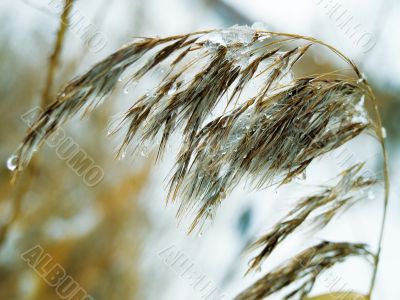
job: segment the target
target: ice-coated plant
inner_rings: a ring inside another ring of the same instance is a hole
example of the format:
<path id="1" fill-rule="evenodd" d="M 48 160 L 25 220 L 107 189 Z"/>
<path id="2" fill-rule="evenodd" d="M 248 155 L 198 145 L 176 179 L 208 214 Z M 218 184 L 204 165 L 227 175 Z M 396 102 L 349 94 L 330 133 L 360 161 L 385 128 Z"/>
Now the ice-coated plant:
<path id="1" fill-rule="evenodd" d="M 220 204 L 240 181 L 249 180 L 255 189 L 287 184 L 302 174 L 315 159 L 335 149 L 364 132 L 372 133 L 381 142 L 384 164 L 384 215 L 387 209 L 389 182 L 384 136 L 375 97 L 365 77 L 351 60 L 334 48 L 316 39 L 292 34 L 271 32 L 256 27 L 236 26 L 227 29 L 203 31 L 163 38 L 140 38 L 118 50 L 66 85 L 28 132 L 12 161 L 16 173 L 27 166 L 37 148 L 62 124 L 74 116 L 90 112 L 104 99 L 121 86 L 121 77 L 126 79 L 125 88 L 139 87 L 144 78 L 156 72 L 162 75 L 152 79 L 153 87 L 133 101 L 121 120 L 111 132 L 124 135 L 117 156 L 133 153 L 144 143 L 157 145 L 157 159 L 161 159 L 166 145 L 175 132 L 182 134 L 182 141 L 170 181 L 167 199 L 179 202 L 178 218 L 194 212 L 195 216 L 189 231 L 202 226 L 205 221 L 212 218 Z M 369 294 L 365 298 L 371 297 L 376 277 L 384 225 L 384 216 L 377 253 L 373 253 L 363 244 L 326 241 L 307 249 L 267 274 L 239 295 L 236 299 L 262 299 L 285 289 L 285 299 L 303 299 L 309 295 L 318 276 L 329 268 L 351 256 L 361 256 L 374 262 Z M 299 200 L 295 208 L 252 246 L 260 251 L 250 264 L 250 271 L 258 268 L 284 239 L 308 221 L 316 228 L 323 228 L 338 214 L 366 196 L 362 192 L 377 183 L 377 179 L 364 176 L 362 171 L 364 164 L 360 162 L 339 173 L 335 185 L 321 189 L 318 193 Z M 334 72 L 319 74 L 296 75 L 294 69 L 305 55 L 311 55 L 312 47 L 319 51 L 328 50 L 347 64 L 347 72 Z M 370 116 L 365 107 L 366 103 L 372 104 L 374 114 Z"/>

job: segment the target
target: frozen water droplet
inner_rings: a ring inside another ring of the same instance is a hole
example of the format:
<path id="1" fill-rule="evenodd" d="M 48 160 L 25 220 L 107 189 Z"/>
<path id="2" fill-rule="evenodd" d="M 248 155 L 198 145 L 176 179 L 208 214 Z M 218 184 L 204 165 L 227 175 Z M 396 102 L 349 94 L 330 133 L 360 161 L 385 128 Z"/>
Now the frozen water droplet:
<path id="1" fill-rule="evenodd" d="M 387 132 L 384 126 L 383 128 L 382 126 L 381 130 L 383 139 L 384 138 L 388 137 L 387 136 Z"/>
<path id="2" fill-rule="evenodd" d="M 123 160 L 126 156 L 126 151 L 123 152 L 119 155 L 118 160 Z"/>
<path id="3" fill-rule="evenodd" d="M 360 100 L 357 105 L 357 107 L 363 108 L 364 107 L 365 99 L 365 95 L 363 95 L 360 99 Z"/>
<path id="4" fill-rule="evenodd" d="M 225 46 L 225 42 L 223 38 L 222 32 L 218 31 L 213 31 L 215 32 L 212 32 L 207 35 L 207 39 L 204 44 L 207 49 L 211 51 L 213 51 L 217 50 L 219 46 Z"/>
<path id="5" fill-rule="evenodd" d="M 367 81 L 367 77 L 366 77 L 365 73 L 362 73 L 361 75 L 361 79 L 360 77 L 357 81 L 358 84 L 365 83 Z"/>
<path id="6" fill-rule="evenodd" d="M 124 89 L 124 94 L 128 94 L 129 92 L 129 88 L 128 87 Z"/>
<path id="7" fill-rule="evenodd" d="M 174 94 L 175 94 L 176 90 L 177 92 L 177 87 L 176 83 L 174 83 L 168 92 L 169 97 L 170 96 Z"/>
<path id="8" fill-rule="evenodd" d="M 254 35 L 254 30 L 248 26 L 241 26 L 235 25 L 230 28 L 231 30 L 231 34 L 234 33 L 232 39 L 230 42 L 231 44 L 236 42 L 235 41 L 234 38 L 237 37 L 238 41 L 244 45 L 247 45 L 251 43 L 253 39 Z"/>
<path id="9" fill-rule="evenodd" d="M 254 34 L 254 29 L 247 26 L 240 26 L 236 25 L 227 29 L 219 31 L 213 31 L 207 35 L 207 40 L 205 43 L 206 47 L 210 49 L 210 50 L 214 50 L 221 46 L 227 47 L 233 44 L 240 43 L 244 45 L 247 45 L 252 42 Z"/>
<path id="10" fill-rule="evenodd" d="M 306 177 L 306 173 L 305 171 L 301 173 L 295 177 L 295 182 L 296 182 L 300 184 L 305 180 L 306 180 L 307 176 Z"/>
<path id="11" fill-rule="evenodd" d="M 369 200 L 373 200 L 375 198 L 375 194 L 371 191 L 369 191 L 368 194 L 368 198 Z"/>
<path id="12" fill-rule="evenodd" d="M 148 157 L 148 151 L 147 147 L 144 147 L 141 152 L 140 155 L 143 157 Z"/>
<path id="13" fill-rule="evenodd" d="M 15 171 L 18 165 L 18 156 L 14 155 L 10 156 L 12 157 L 9 157 L 6 163 L 7 168 L 11 171 Z"/>
<path id="14" fill-rule="evenodd" d="M 201 237 L 203 236 L 203 232 L 199 232 L 198 236 Z"/>
<path id="15" fill-rule="evenodd" d="M 120 78 L 119 77 L 118 82 L 122 82 L 123 80 L 124 79 Z"/>
<path id="16" fill-rule="evenodd" d="M 244 159 L 247 158 L 247 154 L 246 153 L 243 157 Z"/>
<path id="17" fill-rule="evenodd" d="M 365 96 L 363 95 L 360 99 L 360 101 L 355 105 L 355 109 L 358 114 L 353 116 L 351 121 L 355 123 L 368 124 L 367 112 L 366 111 L 364 106 L 365 100 Z"/>
<path id="18" fill-rule="evenodd" d="M 267 37 L 269 36 L 264 35 L 260 35 L 257 40 L 259 41 L 263 41 L 269 38 Z"/>

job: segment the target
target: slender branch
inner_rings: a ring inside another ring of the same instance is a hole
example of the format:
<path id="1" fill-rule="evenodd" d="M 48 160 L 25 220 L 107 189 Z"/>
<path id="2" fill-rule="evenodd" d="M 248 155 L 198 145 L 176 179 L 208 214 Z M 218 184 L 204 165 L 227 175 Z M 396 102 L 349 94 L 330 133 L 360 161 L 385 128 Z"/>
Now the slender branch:
<path id="1" fill-rule="evenodd" d="M 74 0 L 65 0 L 64 8 L 60 19 L 60 23 L 56 41 L 53 51 L 49 59 L 49 67 L 48 65 L 46 84 L 42 96 L 41 106 L 44 107 L 48 105 L 51 101 L 51 93 L 53 85 L 54 79 L 55 74 L 59 64 L 59 61 L 65 37 L 66 32 L 69 24 L 69 17 L 73 4 L 72 6 Z"/>
<path id="2" fill-rule="evenodd" d="M 73 0 L 65 0 L 64 8 L 60 20 L 60 27 L 57 34 L 56 43 L 51 56 L 50 56 L 45 89 L 42 95 L 41 103 L 41 107 L 45 107 L 50 103 L 51 97 L 51 92 L 54 80 L 54 76 L 57 70 L 58 65 L 66 31 L 69 23 L 68 22 L 69 16 L 72 6 Z M 13 202 L 13 214 L 8 223 L 3 226 L 0 231 L 0 246 L 3 245 L 8 233 L 12 226 L 19 217 L 21 208 L 21 204 L 26 194 L 29 190 L 37 167 L 37 163 L 34 159 L 31 164 L 27 167 L 26 180 L 21 180 L 18 187 L 16 184 L 16 193 Z M 14 184 L 17 178 L 15 173 L 14 173 L 10 184 Z"/>
<path id="3" fill-rule="evenodd" d="M 373 273 L 371 281 L 370 286 L 368 297 L 371 298 L 375 285 L 379 263 L 382 246 L 384 232 L 385 228 L 389 198 L 390 188 L 389 174 L 388 159 L 387 151 L 382 130 L 382 123 L 378 108 L 377 102 L 375 97 L 369 85 L 367 85 L 369 93 L 373 102 L 378 126 L 376 130 L 377 135 L 380 141 L 383 154 L 384 162 L 384 200 L 382 221 L 378 241 L 378 248 L 375 257 Z"/>

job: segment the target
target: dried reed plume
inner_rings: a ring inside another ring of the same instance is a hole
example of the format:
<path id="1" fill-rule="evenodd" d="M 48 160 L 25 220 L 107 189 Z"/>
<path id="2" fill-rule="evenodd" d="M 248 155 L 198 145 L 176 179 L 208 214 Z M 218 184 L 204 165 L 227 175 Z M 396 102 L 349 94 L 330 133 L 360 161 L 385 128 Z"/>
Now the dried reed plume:
<path id="1" fill-rule="evenodd" d="M 372 257 L 371 253 L 366 249 L 366 245 L 362 244 L 341 243 L 327 242 L 323 242 L 303 251 L 295 257 L 284 263 L 263 277 L 235 298 L 235 300 L 251 300 L 262 299 L 275 293 L 296 283 L 292 288 L 282 299 L 304 299 L 310 292 L 317 278 L 320 274 L 338 263 L 351 256 Z"/>
<path id="2" fill-rule="evenodd" d="M 319 228 L 326 226 L 331 221 L 333 217 L 347 209 L 358 201 L 365 197 L 365 190 L 376 183 L 376 179 L 363 177 L 358 175 L 364 164 L 357 164 L 342 172 L 339 177 L 339 180 L 335 186 L 325 188 L 322 192 L 305 198 L 299 201 L 295 208 L 286 216 L 273 227 L 271 231 L 260 238 L 251 247 L 256 248 L 263 247 L 262 251 L 252 260 L 249 271 L 258 268 L 262 262 L 272 253 L 276 246 L 292 233 L 307 220 L 310 219 L 311 224 Z M 310 217 L 313 213 L 315 215 Z"/>
<path id="3" fill-rule="evenodd" d="M 155 142 L 159 138 L 158 155 L 160 159 L 173 133 L 181 130 L 183 139 L 169 187 L 169 199 L 180 201 L 178 217 L 196 212 L 190 231 L 212 216 L 222 200 L 240 181 L 249 180 L 255 189 L 287 183 L 300 174 L 318 157 L 337 148 L 367 130 L 375 133 L 382 145 L 385 164 L 385 212 L 389 191 L 386 153 L 381 130 L 381 123 L 374 96 L 366 80 L 356 66 L 336 49 L 315 39 L 296 35 L 270 32 L 253 28 L 235 26 L 225 30 L 212 30 L 161 38 L 141 38 L 120 49 L 93 67 L 85 74 L 69 82 L 31 128 L 17 152 L 16 169 L 20 171 L 29 163 L 35 150 L 62 124 L 75 115 L 90 112 L 117 87 L 124 74 L 128 80 L 127 84 L 137 84 L 146 76 L 158 72 L 162 78 L 142 96 L 135 100 L 113 132 L 123 133 L 123 141 L 117 155 L 124 156 L 132 144 L 134 148 L 145 142 Z M 303 199 L 293 211 L 256 243 L 264 249 L 251 265 L 255 267 L 273 251 L 277 244 L 304 222 L 317 209 L 323 210 L 314 221 L 324 226 L 339 212 L 356 201 L 354 191 L 371 186 L 375 181 L 359 175 L 362 163 L 343 172 L 336 186 L 327 188 L 319 194 Z M 327 243 L 306 250 L 300 256 L 308 265 L 305 269 L 292 262 L 269 274 L 244 293 L 237 299 L 257 299 L 266 296 L 299 279 L 306 278 L 305 284 L 287 297 L 302 297 L 307 295 L 319 273 L 350 255 L 363 255 L 368 253 L 362 245 Z M 350 66 L 355 76 L 332 73 L 295 77 L 293 71 L 296 65 L 312 46 L 326 47 Z M 375 120 L 369 117 L 364 107 L 364 100 L 371 101 L 376 113 Z M 374 274 L 370 294 L 374 283 L 379 251 L 375 258 Z M 167 64 L 168 70 L 161 72 L 158 68 Z"/>

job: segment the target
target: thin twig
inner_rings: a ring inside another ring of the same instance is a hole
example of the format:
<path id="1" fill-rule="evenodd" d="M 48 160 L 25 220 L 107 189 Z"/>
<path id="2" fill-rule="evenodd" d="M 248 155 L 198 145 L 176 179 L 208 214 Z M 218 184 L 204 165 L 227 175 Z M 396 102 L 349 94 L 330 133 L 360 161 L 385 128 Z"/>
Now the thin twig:
<path id="1" fill-rule="evenodd" d="M 42 96 L 41 106 L 44 107 L 48 105 L 51 101 L 51 94 L 53 86 L 55 73 L 59 65 L 59 61 L 64 42 L 65 36 L 69 23 L 69 15 L 71 11 L 73 4 L 72 6 L 74 0 L 65 0 L 64 8 L 60 19 L 60 23 L 56 41 L 53 51 L 49 59 L 49 65 L 47 71 L 47 75 L 46 84 Z"/>
<path id="2" fill-rule="evenodd" d="M 374 262 L 374 266 L 368 297 L 370 300 L 375 286 L 380 257 L 382 246 L 383 238 L 385 227 L 387 215 L 388 204 L 389 200 L 390 186 L 389 174 L 388 157 L 386 145 L 382 131 L 382 123 L 378 107 L 376 98 L 373 93 L 369 85 L 366 86 L 371 96 L 373 103 L 374 111 L 376 115 L 377 123 L 376 133 L 379 139 L 381 145 L 384 161 L 384 200 L 382 221 L 378 241 L 378 247 Z"/>
<path id="3" fill-rule="evenodd" d="M 69 15 L 72 7 L 72 2 L 75 0 L 66 0 L 64 8 L 60 20 L 60 27 L 57 34 L 57 38 L 53 53 L 51 56 L 47 72 L 47 77 L 45 89 L 42 95 L 41 103 L 41 107 L 45 107 L 50 103 L 51 97 L 51 92 L 54 80 L 54 76 L 57 70 L 59 59 L 63 45 L 64 39 L 68 24 Z M 4 225 L 0 232 L 0 246 L 2 245 L 10 229 L 19 217 L 21 208 L 21 204 L 27 192 L 29 191 L 36 168 L 37 163 L 36 158 L 28 167 L 25 174 L 26 180 L 20 180 L 19 186 L 15 184 L 16 178 L 14 175 L 10 183 L 16 186 L 16 193 L 13 202 L 13 214 L 8 223 Z"/>

